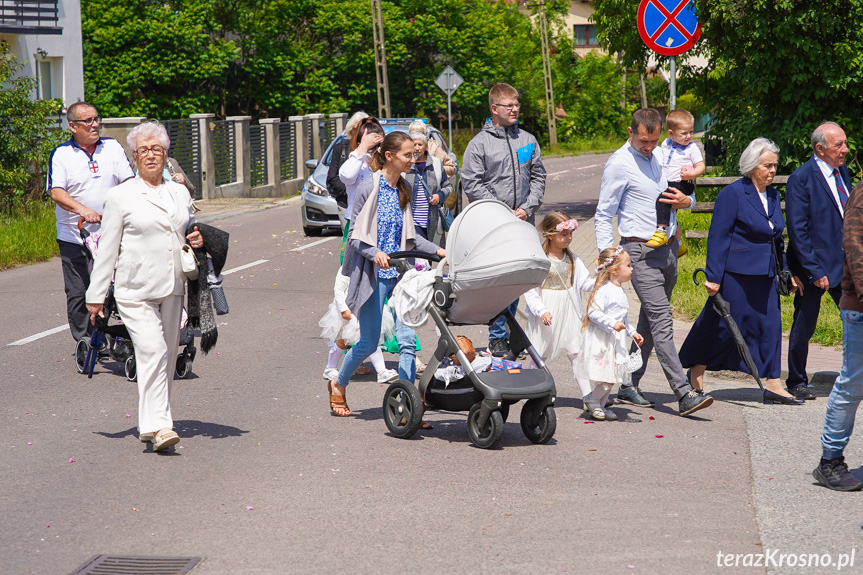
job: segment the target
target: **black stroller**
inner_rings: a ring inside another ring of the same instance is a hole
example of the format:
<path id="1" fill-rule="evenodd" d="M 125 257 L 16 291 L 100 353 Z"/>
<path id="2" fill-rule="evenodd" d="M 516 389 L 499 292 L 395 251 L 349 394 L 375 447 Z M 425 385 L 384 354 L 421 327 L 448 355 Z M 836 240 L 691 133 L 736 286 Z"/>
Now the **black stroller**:
<path id="1" fill-rule="evenodd" d="M 95 364 L 100 357 L 107 357 L 124 365 L 124 370 L 127 380 L 136 382 L 137 372 L 133 344 L 126 327 L 120 317 L 114 295 L 114 285 L 112 280 L 104 305 L 104 318 L 97 318 L 92 335 L 88 338 L 82 338 L 76 343 L 75 360 L 78 373 L 86 373 L 91 379 Z M 194 344 L 194 335 L 190 329 L 185 327 L 181 329 L 179 345 L 184 348 L 176 358 L 175 379 L 187 379 L 192 372 L 192 367 L 197 351 Z M 80 218 L 78 224 L 79 231 L 89 254 L 91 267 L 98 248 L 98 235 L 90 233 L 84 226 L 84 218 Z"/>
<path id="2" fill-rule="evenodd" d="M 446 245 L 447 257 L 437 266 L 432 301 L 428 309 L 440 335 L 438 343 L 417 387 L 403 379 L 388 386 L 383 402 L 384 420 L 391 433 L 400 438 L 409 438 L 419 430 L 424 408 L 468 412 L 468 434 L 473 444 L 481 448 L 492 448 L 500 441 L 510 406 L 521 400 L 527 400 L 521 410 L 521 427 L 526 437 L 533 443 L 547 443 L 556 431 L 555 401 L 556 389 L 552 375 L 514 318 L 505 308 L 526 291 L 541 284 L 551 265 L 543 251 L 534 227 L 516 218 L 506 205 L 495 200 L 481 200 L 472 203 L 456 218 L 449 232 Z M 449 328 L 453 325 L 491 324 L 501 315 L 505 316 L 510 332 L 510 360 L 526 351 L 539 368 L 478 373 L 471 365 Z M 435 378 L 435 372 L 443 359 L 455 354 L 465 371 L 465 377 L 447 384 Z M 439 257 L 417 252 L 401 252 L 389 256 L 394 260 L 416 257 L 439 261 Z M 402 260 L 393 264 L 406 269 Z M 443 273 L 448 265 L 449 275 Z"/>

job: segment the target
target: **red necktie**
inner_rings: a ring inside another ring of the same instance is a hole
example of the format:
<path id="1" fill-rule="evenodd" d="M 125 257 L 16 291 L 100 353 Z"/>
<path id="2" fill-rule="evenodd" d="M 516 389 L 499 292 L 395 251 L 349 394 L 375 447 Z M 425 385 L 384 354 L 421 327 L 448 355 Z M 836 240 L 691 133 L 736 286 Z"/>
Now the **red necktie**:
<path id="1" fill-rule="evenodd" d="M 833 173 L 836 183 L 837 190 L 841 205 L 844 209 L 848 198 L 848 194 L 846 190 L 838 169 L 834 169 Z"/>

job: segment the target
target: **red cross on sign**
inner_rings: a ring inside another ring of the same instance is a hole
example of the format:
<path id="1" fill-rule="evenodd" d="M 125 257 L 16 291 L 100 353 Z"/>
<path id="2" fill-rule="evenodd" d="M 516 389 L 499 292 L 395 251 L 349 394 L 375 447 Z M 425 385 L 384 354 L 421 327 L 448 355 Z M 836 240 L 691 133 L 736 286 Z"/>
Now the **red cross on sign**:
<path id="1" fill-rule="evenodd" d="M 675 56 L 681 54 L 691 48 L 701 35 L 701 24 L 697 21 L 693 0 L 641 0 L 637 16 L 637 23 L 640 36 L 647 46 L 658 54 L 666 56 Z"/>

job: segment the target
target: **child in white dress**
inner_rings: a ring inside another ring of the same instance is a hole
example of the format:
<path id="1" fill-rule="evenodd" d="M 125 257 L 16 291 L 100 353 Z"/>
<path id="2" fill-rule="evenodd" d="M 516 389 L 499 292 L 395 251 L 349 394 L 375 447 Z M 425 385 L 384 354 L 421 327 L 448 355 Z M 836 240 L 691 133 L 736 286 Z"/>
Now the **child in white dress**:
<path id="1" fill-rule="evenodd" d="M 350 278 L 342 274 L 339 267 L 334 286 L 334 299 L 319 322 L 318 326 L 322 328 L 321 337 L 329 340 L 329 351 L 327 365 L 323 373 L 324 379 L 329 380 L 333 379 L 337 376 L 339 361 L 345 349 L 359 342 L 360 333 L 358 320 L 351 312 L 346 303 L 346 299 Z M 398 379 L 398 371 L 386 368 L 381 349 L 379 348 L 369 356 L 369 361 L 377 374 L 377 383 L 388 383 Z M 395 323 L 392 312 L 385 307 L 382 324 L 381 341 L 395 334 Z"/>
<path id="2" fill-rule="evenodd" d="M 613 411 L 604 407 L 615 384 L 624 383 L 631 375 L 620 366 L 629 355 L 629 336 L 640 346 L 643 342 L 643 338 L 628 321 L 628 298 L 621 285 L 632 277 L 631 257 L 619 246 L 602 250 L 597 260 L 595 286 L 586 303 L 586 313 L 582 323 L 583 339 L 576 366 L 576 376 L 589 379 L 595 389 L 584 397 L 584 410 L 597 420 L 616 420 L 617 416 Z"/>
<path id="3" fill-rule="evenodd" d="M 538 227 L 543 240 L 543 249 L 551 262 L 549 273 L 542 285 L 529 291 L 525 295 L 528 316 L 526 334 L 544 361 L 549 361 L 564 352 L 574 371 L 581 343 L 582 303 L 582 292 L 592 290 L 594 282 L 583 262 L 569 250 L 573 235 L 578 223 L 562 212 L 556 211 L 546 215 Z M 587 379 L 575 377 L 583 397 L 591 392 L 591 386 Z"/>

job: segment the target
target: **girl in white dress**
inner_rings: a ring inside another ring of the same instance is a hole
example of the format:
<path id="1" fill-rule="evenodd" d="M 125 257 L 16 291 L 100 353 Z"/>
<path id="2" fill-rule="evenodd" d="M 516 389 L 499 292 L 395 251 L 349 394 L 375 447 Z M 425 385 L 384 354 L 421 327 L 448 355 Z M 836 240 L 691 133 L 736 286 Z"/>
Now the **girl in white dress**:
<path id="1" fill-rule="evenodd" d="M 339 361 L 345 349 L 356 344 L 360 338 L 360 332 L 358 320 L 351 312 L 346 303 L 346 299 L 350 278 L 342 274 L 341 266 L 337 272 L 334 287 L 334 299 L 317 325 L 322 328 L 321 337 L 329 341 L 329 349 L 327 365 L 323 373 L 323 378 L 329 380 L 337 377 Z M 377 374 L 377 383 L 388 383 L 398 379 L 398 372 L 386 368 L 381 349 L 379 348 L 367 358 Z M 387 338 L 395 336 L 395 321 L 389 307 L 385 305 L 382 322 L 381 343 Z"/>
<path id="2" fill-rule="evenodd" d="M 631 375 L 620 367 L 629 354 L 629 336 L 640 346 L 644 339 L 627 320 L 628 299 L 620 284 L 631 280 L 632 272 L 630 256 L 620 245 L 602 251 L 597 259 L 595 286 L 586 303 L 586 313 L 582 325 L 583 336 L 582 344 L 576 364 L 576 377 L 587 378 L 594 387 L 593 391 L 584 396 L 584 408 L 595 420 L 617 420 L 617 414 L 604 407 L 614 385 L 624 383 Z"/>
<path id="3" fill-rule="evenodd" d="M 594 282 L 583 262 L 569 250 L 574 231 L 578 228 L 577 222 L 562 212 L 556 211 L 546 215 L 538 227 L 543 240 L 543 249 L 551 262 L 549 273 L 542 285 L 529 291 L 525 295 L 528 317 L 526 334 L 544 362 L 553 359 L 564 352 L 574 371 L 581 342 L 582 304 L 582 292 L 592 290 Z M 583 397 L 591 392 L 591 386 L 587 379 L 575 377 Z"/>

